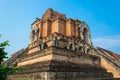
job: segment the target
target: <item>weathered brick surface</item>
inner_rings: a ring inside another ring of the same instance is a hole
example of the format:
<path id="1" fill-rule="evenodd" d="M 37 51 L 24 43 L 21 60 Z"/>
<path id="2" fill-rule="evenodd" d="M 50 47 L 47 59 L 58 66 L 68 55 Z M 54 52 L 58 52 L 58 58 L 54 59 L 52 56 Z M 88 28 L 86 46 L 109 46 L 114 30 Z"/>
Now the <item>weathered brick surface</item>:
<path id="1" fill-rule="evenodd" d="M 8 75 L 8 80 L 113 80 L 113 76 L 117 78 L 120 78 L 120 70 L 119 66 L 118 58 L 114 57 L 109 54 L 106 54 L 109 52 L 103 51 L 103 52 L 92 45 L 90 31 L 88 25 L 83 21 L 81 21 L 73 19 L 67 19 L 65 15 L 58 12 L 51 10 L 53 9 L 48 9 L 43 15 L 41 19 L 36 19 L 32 24 L 32 30 L 30 36 L 30 43 L 26 49 L 21 52 L 19 51 L 12 56 L 8 62 L 9 65 L 12 66 L 16 67 L 25 66 L 26 68 L 25 70 L 17 74 L 14 74 Z M 40 49 L 41 45 L 40 41 L 41 41 L 42 39 L 42 44 L 46 44 L 48 46 L 41 48 Z M 117 64 L 113 64 L 113 63 L 117 61 Z M 110 60 L 108 62 L 107 58 L 108 59 Z M 112 60 L 113 62 L 110 61 Z M 118 80 L 120 79 L 115 79 Z"/>

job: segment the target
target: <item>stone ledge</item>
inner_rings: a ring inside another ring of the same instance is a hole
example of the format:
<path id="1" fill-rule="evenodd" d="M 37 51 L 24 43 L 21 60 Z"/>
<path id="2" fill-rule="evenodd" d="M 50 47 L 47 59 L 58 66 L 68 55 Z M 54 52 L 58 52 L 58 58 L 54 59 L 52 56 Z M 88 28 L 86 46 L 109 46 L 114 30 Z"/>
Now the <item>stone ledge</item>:
<path id="1" fill-rule="evenodd" d="M 72 63 L 72 62 L 66 62 L 66 61 L 55 61 L 56 60 L 44 61 L 44 62 L 37 62 L 37 63 L 33 63 L 34 64 L 26 65 L 24 67 L 26 67 L 26 69 L 30 69 L 33 70 L 35 67 L 36 69 L 41 69 L 41 70 L 38 70 L 38 71 L 44 71 L 44 69 L 42 70 L 42 67 L 46 67 L 47 68 L 45 71 L 57 71 L 56 69 L 58 69 L 58 71 L 68 71 L 69 72 L 70 71 L 76 72 L 76 71 L 91 71 L 91 72 L 96 72 L 99 71 L 99 72 L 106 72 L 106 70 L 104 68 L 101 67 L 96 65 L 97 66 L 89 65 L 89 64 L 76 64 L 76 63 Z M 48 66 L 49 68 L 47 68 Z M 55 68 L 57 68 L 55 69 Z M 62 69 L 63 68 L 63 69 Z"/>
<path id="2" fill-rule="evenodd" d="M 14 75 L 14 77 L 18 75 L 22 75 L 21 76 L 25 74 L 35 74 L 44 72 L 51 73 L 55 73 L 55 75 L 59 74 L 60 75 L 59 73 L 64 73 L 66 74 L 61 77 L 64 77 L 65 76 L 69 78 L 70 77 L 77 77 L 78 79 L 87 78 L 92 78 L 91 80 L 95 78 L 98 78 L 94 80 L 100 80 L 98 79 L 103 80 L 110 78 L 109 79 L 113 77 L 112 73 L 108 73 L 106 70 L 99 66 L 94 66 L 86 64 L 82 64 L 80 65 L 74 63 L 62 61 L 44 61 L 46 62 L 41 62 L 40 64 L 40 62 L 29 65 L 24 66 L 26 69 L 25 70 L 20 72 L 16 74 L 11 74 L 9 75 Z M 59 77 L 58 75 L 57 79 Z"/>
<path id="3" fill-rule="evenodd" d="M 93 64 L 95 66 L 101 64 L 99 63 L 100 59 L 99 57 L 88 54 L 81 53 L 77 51 L 68 50 L 63 48 L 57 47 L 51 47 L 44 49 L 45 50 L 35 52 L 30 54 L 27 54 L 23 59 L 22 57 L 18 63 L 18 67 L 21 66 L 30 64 L 38 62 L 47 61 L 52 60 L 69 61 L 74 62 L 79 64 L 86 63 L 86 62 L 87 60 L 88 62 L 87 63 L 89 64 Z M 86 60 L 84 61 L 82 60 Z"/>
<path id="4" fill-rule="evenodd" d="M 86 57 L 99 58 L 98 56 L 87 54 L 81 52 L 70 50 L 65 49 L 63 48 L 51 46 L 52 47 L 49 47 L 43 50 L 34 52 L 35 53 L 28 54 L 19 60 L 21 61 L 19 62 L 24 61 L 35 58 L 45 56 L 51 54 L 55 54 L 64 56 L 73 57 L 77 57 L 82 56 Z M 30 59 L 30 57 L 31 57 L 31 58 Z"/>

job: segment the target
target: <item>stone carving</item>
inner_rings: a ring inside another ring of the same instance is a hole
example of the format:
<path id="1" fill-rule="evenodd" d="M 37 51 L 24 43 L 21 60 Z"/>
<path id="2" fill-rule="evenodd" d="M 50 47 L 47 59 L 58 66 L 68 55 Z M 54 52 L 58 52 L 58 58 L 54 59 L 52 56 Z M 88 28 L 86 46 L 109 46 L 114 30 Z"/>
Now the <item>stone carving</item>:
<path id="1" fill-rule="evenodd" d="M 79 51 L 79 46 L 78 41 L 79 40 L 75 41 L 75 50 Z"/>
<path id="2" fill-rule="evenodd" d="M 88 47 L 86 53 L 89 54 L 90 50 Z"/>
<path id="3" fill-rule="evenodd" d="M 83 48 L 83 52 L 86 54 L 89 54 L 90 50 L 89 46 L 85 44 L 84 44 Z"/>
<path id="4" fill-rule="evenodd" d="M 40 50 L 44 47 L 42 47 L 43 41 L 44 40 L 40 39 L 40 44 L 39 42 Z"/>
<path id="5" fill-rule="evenodd" d="M 38 28 L 35 24 L 32 26 L 32 30 L 30 34 L 30 44 L 34 42 L 35 41 L 37 41 L 38 35 Z"/>
<path id="6" fill-rule="evenodd" d="M 75 50 L 75 44 L 74 40 L 72 40 L 73 44 L 72 46 L 72 50 Z"/>
<path id="7" fill-rule="evenodd" d="M 41 41 L 41 46 L 40 47 L 42 50 L 48 47 L 45 41 L 45 39 L 43 39 L 42 43 Z"/>
<path id="8" fill-rule="evenodd" d="M 82 43 L 78 40 L 76 40 L 75 43 L 75 50 L 82 52 Z"/>
<path id="9" fill-rule="evenodd" d="M 29 44 L 33 43 L 33 35 L 31 31 L 30 36 L 30 40 Z"/>
<path id="10" fill-rule="evenodd" d="M 83 35 L 82 28 L 84 26 L 84 22 L 81 22 L 81 23 L 78 28 L 79 37 L 82 39 L 83 39 Z"/>
<path id="11" fill-rule="evenodd" d="M 83 48 L 83 52 L 86 53 L 86 45 L 84 43 Z"/>
<path id="12" fill-rule="evenodd" d="M 59 42 L 60 38 L 57 34 L 54 34 L 52 37 L 52 46 L 54 46 L 58 47 L 59 46 Z"/>
<path id="13" fill-rule="evenodd" d="M 75 44 L 73 39 L 72 41 L 71 37 L 69 40 L 68 38 L 68 42 L 67 49 L 71 50 L 75 50 Z"/>

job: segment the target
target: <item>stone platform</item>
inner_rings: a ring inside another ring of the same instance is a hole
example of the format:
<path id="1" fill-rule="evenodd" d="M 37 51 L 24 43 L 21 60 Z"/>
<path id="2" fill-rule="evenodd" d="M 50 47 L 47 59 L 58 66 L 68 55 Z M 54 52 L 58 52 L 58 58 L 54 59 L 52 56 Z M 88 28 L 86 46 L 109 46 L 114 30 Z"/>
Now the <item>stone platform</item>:
<path id="1" fill-rule="evenodd" d="M 108 73 L 105 69 L 100 66 L 100 58 L 96 56 L 88 54 L 81 53 L 76 51 L 72 51 L 65 49 L 57 47 L 51 47 L 47 48 L 42 51 L 38 51 L 31 54 L 28 54 L 23 57 L 19 60 L 18 67 L 24 66 L 25 68 L 26 69 L 16 74 L 14 74 L 8 75 L 8 80 L 113 80 L 113 77 L 112 73 Z M 14 79 L 13 78 L 14 76 Z"/>

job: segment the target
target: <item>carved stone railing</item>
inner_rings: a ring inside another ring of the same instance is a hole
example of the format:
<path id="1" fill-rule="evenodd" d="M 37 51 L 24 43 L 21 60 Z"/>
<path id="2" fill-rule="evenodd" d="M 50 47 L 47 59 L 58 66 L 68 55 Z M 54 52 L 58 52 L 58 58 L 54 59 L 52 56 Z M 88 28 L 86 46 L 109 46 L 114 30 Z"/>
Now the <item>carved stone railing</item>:
<path id="1" fill-rule="evenodd" d="M 83 40 L 78 37 L 69 37 L 62 34 L 57 33 L 53 33 L 53 34 L 47 37 L 43 38 L 38 41 L 36 41 L 28 46 L 29 50 L 35 49 L 34 50 L 29 52 L 29 53 L 33 53 L 32 52 L 44 49 L 47 47 L 54 46 L 67 49 L 70 50 L 82 52 L 88 54 L 92 54 L 92 47 L 93 49 L 92 45 L 89 44 L 84 42 L 84 40 Z"/>
<path id="2" fill-rule="evenodd" d="M 5 65 L 12 67 L 16 67 L 18 65 L 16 65 L 18 61 L 22 56 L 23 58 L 23 54 L 24 56 L 27 52 L 27 48 L 23 49 L 22 49 L 13 54 L 5 63 Z"/>
<path id="3" fill-rule="evenodd" d="M 107 55 L 101 50 L 97 48 L 98 50 L 97 49 L 97 54 L 99 54 L 101 56 L 108 62 L 113 66 L 115 66 L 113 67 L 117 70 L 120 70 L 120 62 L 115 61 L 113 58 Z"/>

